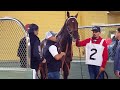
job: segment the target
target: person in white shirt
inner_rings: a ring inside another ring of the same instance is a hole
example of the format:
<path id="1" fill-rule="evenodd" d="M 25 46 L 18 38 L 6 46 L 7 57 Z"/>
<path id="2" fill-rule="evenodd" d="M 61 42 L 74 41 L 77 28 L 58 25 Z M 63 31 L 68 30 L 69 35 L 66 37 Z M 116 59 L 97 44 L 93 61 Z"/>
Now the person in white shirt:
<path id="1" fill-rule="evenodd" d="M 48 75 L 48 79 L 60 79 L 60 73 L 61 63 L 61 59 L 65 54 L 65 52 L 58 53 L 58 48 L 59 47 L 55 46 L 55 44 L 57 40 L 55 36 L 56 34 L 54 32 L 50 31 L 46 33 L 46 37 L 47 41 L 46 45 L 43 50 L 43 54 L 45 58 L 47 63 Z"/>

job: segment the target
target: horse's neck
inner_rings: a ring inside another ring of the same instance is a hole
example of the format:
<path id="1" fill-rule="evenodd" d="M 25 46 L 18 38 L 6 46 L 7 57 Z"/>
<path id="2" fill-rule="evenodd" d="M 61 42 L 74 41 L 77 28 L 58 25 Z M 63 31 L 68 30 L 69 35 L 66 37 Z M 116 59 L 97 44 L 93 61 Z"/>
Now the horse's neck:
<path id="1" fill-rule="evenodd" d="M 65 33 L 67 29 L 66 23 L 65 22 L 59 33 L 58 32 L 58 36 L 60 36 L 64 34 L 65 34 Z"/>
<path id="2" fill-rule="evenodd" d="M 71 50 L 70 46 L 71 48 L 71 44 L 69 44 L 67 38 L 66 37 L 70 37 L 70 36 L 68 33 L 66 23 L 65 23 L 61 30 L 58 34 L 58 40 L 59 38 L 58 45 L 60 44 L 60 47 L 62 51 L 66 51 L 66 47 L 68 43 L 68 47 L 69 51 Z M 67 49 L 67 51 L 68 51 L 68 50 Z M 69 36 L 68 36 L 68 35 L 69 35 Z"/>
<path id="3" fill-rule="evenodd" d="M 68 41 L 68 38 L 65 38 L 69 36 L 67 35 L 63 37 L 62 40 L 61 44 L 63 49 L 65 49 L 62 51 L 66 51 L 66 49 L 67 45 L 68 46 L 68 49 L 72 50 L 70 48 L 72 44 L 73 43 L 68 43 L 72 41 Z M 67 51 L 68 51 L 68 50 L 67 49 Z"/>

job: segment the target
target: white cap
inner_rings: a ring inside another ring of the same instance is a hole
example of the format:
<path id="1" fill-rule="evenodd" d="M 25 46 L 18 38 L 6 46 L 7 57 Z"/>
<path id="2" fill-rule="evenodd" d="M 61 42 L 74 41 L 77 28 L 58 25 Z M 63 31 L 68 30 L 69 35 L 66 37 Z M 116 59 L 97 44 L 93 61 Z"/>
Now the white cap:
<path id="1" fill-rule="evenodd" d="M 47 39 L 51 37 L 56 35 L 57 34 L 51 31 L 50 31 L 46 33 L 46 37 L 45 38 Z"/>

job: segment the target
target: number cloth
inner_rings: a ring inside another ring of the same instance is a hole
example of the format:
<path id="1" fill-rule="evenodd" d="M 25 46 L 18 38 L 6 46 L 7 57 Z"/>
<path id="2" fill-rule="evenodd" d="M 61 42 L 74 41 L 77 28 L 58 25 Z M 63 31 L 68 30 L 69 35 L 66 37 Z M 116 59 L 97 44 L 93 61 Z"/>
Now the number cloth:
<path id="1" fill-rule="evenodd" d="M 90 42 L 86 44 L 86 64 L 92 65 L 101 66 L 102 64 L 103 59 L 102 54 L 103 54 L 104 46 L 102 46 L 102 45 L 104 41 L 104 39 L 102 39 L 100 43 L 101 44 L 95 44 L 91 42 L 91 39 Z"/>

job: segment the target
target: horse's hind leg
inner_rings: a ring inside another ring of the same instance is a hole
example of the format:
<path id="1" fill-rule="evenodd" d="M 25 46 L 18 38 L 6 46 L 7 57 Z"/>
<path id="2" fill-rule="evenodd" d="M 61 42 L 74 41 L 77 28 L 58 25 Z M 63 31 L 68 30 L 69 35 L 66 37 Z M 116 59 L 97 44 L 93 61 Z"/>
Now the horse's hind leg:
<path id="1" fill-rule="evenodd" d="M 42 64 L 40 68 L 41 79 L 44 79 L 44 75 L 43 66 Z"/>
<path id="2" fill-rule="evenodd" d="M 47 77 L 47 64 L 45 63 L 43 63 L 40 70 L 41 75 L 41 79 L 46 79 Z"/>
<path id="3" fill-rule="evenodd" d="M 68 62 L 64 63 L 63 68 L 63 77 L 64 79 L 68 79 L 69 71 L 70 67 L 70 63 L 66 63 Z"/>
<path id="4" fill-rule="evenodd" d="M 47 72 L 48 74 L 47 67 L 47 63 L 44 63 L 44 79 L 47 79 Z"/>
<path id="5" fill-rule="evenodd" d="M 44 79 L 44 77 L 42 69 L 40 70 L 41 78 L 42 79 Z"/>

